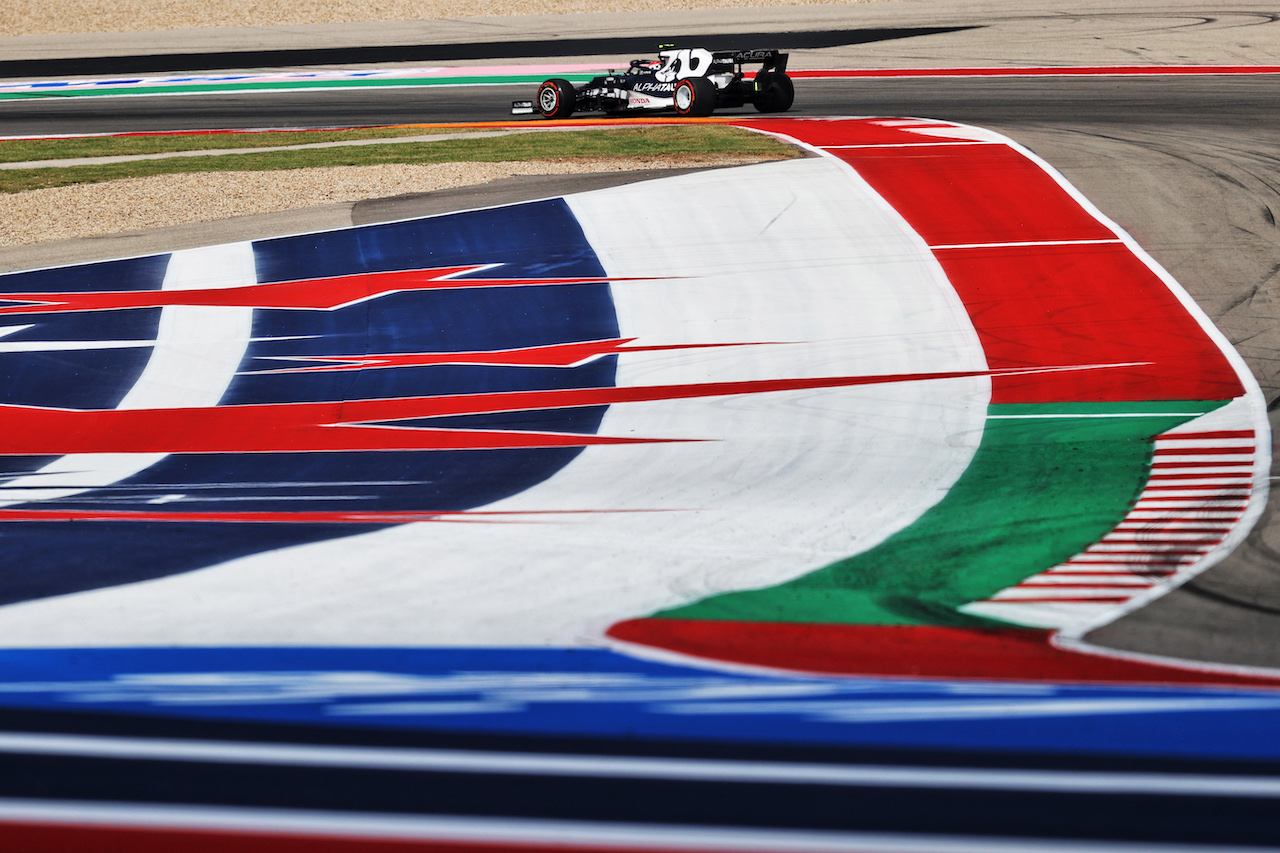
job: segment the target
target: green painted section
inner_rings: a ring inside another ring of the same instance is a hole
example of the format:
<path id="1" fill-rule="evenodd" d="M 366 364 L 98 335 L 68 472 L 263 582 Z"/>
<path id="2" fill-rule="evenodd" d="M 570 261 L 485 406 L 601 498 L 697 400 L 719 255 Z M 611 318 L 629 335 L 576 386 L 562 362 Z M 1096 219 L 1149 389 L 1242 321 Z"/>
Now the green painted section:
<path id="1" fill-rule="evenodd" d="M 455 85 L 518 84 L 538 85 L 546 79 L 546 74 L 533 75 L 467 76 L 361 79 L 309 80 L 277 80 L 237 83 L 195 83 L 182 85 L 101 87 L 89 89 L 47 89 L 34 91 L 0 92 L 0 100 L 21 99 L 61 99 L 87 97 L 249 92 L 256 91 L 404 87 Z M 586 82 L 599 74 L 593 73 L 568 73 L 559 76 L 575 83 Z"/>
<path id="2" fill-rule="evenodd" d="M 1222 405 L 1227 401 L 1188 402 L 991 405 L 983 438 L 971 463 L 944 498 L 912 524 L 875 547 L 776 587 L 714 596 L 690 605 L 654 614 L 657 618 L 893 625 L 996 625 L 1001 623 L 957 612 L 959 606 L 982 599 L 1074 556 L 1105 536 L 1124 518 L 1148 480 L 1153 450 L 1151 438 Z"/>

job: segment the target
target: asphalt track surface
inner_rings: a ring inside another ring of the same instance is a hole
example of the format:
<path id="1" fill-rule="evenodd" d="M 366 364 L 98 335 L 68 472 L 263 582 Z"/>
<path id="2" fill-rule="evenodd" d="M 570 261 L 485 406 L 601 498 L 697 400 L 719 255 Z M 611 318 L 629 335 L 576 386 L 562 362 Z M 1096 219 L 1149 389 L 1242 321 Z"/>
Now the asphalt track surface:
<path id="1" fill-rule="evenodd" d="M 937 118 L 990 127 L 1025 145 L 1057 168 L 1105 213 L 1129 231 L 1186 288 L 1248 361 L 1270 405 L 1280 399 L 1280 268 L 1275 214 L 1280 204 L 1280 119 L 1273 108 L 1280 93 L 1280 75 L 1104 77 L 1076 78 L 1048 77 L 798 80 L 795 115 L 875 115 Z M 278 93 L 268 99 L 249 94 L 4 103 L 4 133 L 13 135 L 255 127 L 310 127 L 507 119 L 509 101 L 529 95 L 527 85 Z M 1118 649 L 1243 665 L 1280 666 L 1280 646 L 1266 640 L 1280 634 L 1280 522 L 1270 508 L 1247 542 L 1217 567 L 1143 610 L 1095 632 L 1089 640 Z M 479 204 L 475 193 L 458 197 L 458 206 Z"/>

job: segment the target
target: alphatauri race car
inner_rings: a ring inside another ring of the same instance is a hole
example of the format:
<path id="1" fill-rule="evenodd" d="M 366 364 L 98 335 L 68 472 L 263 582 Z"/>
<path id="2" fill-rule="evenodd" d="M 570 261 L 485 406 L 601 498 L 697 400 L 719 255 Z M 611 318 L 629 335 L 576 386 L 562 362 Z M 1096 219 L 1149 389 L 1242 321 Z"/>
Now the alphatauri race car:
<path id="1" fill-rule="evenodd" d="M 711 51 L 702 48 L 660 49 L 658 60 L 634 59 L 625 72 L 610 72 L 576 88 L 568 80 L 553 78 L 541 83 L 535 101 L 513 101 L 512 114 L 532 114 L 536 111 L 547 119 L 564 119 L 578 111 L 595 111 L 617 116 L 636 110 L 674 110 L 677 115 L 693 117 L 709 116 L 718 107 L 740 107 L 749 102 L 760 112 L 779 112 L 789 110 L 794 100 L 794 85 L 785 72 L 788 54 L 773 50 Z M 748 80 L 743 68 L 748 63 L 761 63 L 761 68 Z"/>

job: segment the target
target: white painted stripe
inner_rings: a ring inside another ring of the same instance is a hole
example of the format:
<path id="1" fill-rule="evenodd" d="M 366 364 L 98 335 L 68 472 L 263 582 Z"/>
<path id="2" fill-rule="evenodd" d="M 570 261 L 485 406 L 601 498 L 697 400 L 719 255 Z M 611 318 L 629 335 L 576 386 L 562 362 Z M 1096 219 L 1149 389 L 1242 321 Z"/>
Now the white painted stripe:
<path id="1" fill-rule="evenodd" d="M 1176 542 L 1163 543 L 1158 542 L 1142 543 L 1119 541 L 1115 542 L 1101 541 L 1089 547 L 1083 554 L 1096 554 L 1103 553 L 1107 554 L 1122 553 L 1148 553 L 1159 552 L 1164 547 L 1172 547 L 1181 550 L 1201 550 L 1194 547 L 1183 546 Z"/>
<path id="2" fill-rule="evenodd" d="M 878 143 L 816 146 L 821 150 L 826 151 L 857 149 L 881 149 L 929 147 L 988 145 L 999 145 L 1004 144 L 997 140 L 939 140 L 935 141 L 924 141 L 897 143 Z"/>
<path id="3" fill-rule="evenodd" d="M 399 840 L 424 842 L 532 846 L 579 849 L 714 851 L 753 853 L 849 853 L 855 851 L 886 853 L 1266 853 L 1261 847 L 1074 840 L 1026 839 L 948 836 L 712 826 L 614 823 L 492 817 L 463 817 L 235 807 L 21 799 L 0 800 L 0 822 L 120 829 L 143 828 L 163 832 L 204 831 L 360 840 Z"/>
<path id="4" fill-rule="evenodd" d="M 1250 482 L 1243 482 L 1197 485 L 1184 482 L 1154 483 L 1149 482 L 1141 494 L 1156 497 L 1173 497 L 1188 496 L 1192 497 L 1209 496 L 1238 496 L 1246 498 L 1252 491 Z"/>
<path id="5" fill-rule="evenodd" d="M 1252 483 L 1252 460 L 1242 460 L 1240 466 L 1214 466 L 1198 467 L 1182 465 L 1178 466 L 1154 466 L 1150 480 L 1151 484 L 1169 484 L 1183 482 L 1196 482 L 1204 480 L 1212 480 Z"/>
<path id="6" fill-rule="evenodd" d="M 1033 627 L 1058 628 L 1085 620 L 1104 616 L 1115 611 L 1118 605 L 1114 602 L 1091 603 L 1073 602 L 1034 602 L 1030 603 L 1006 600 L 995 602 L 976 602 L 959 608 L 964 612 L 975 615 L 989 617 Z"/>
<path id="7" fill-rule="evenodd" d="M 117 340 L 115 341 L 32 341 L 0 342 L 0 353 L 62 352 L 152 347 L 155 344 L 153 340 Z"/>
<path id="8" fill-rule="evenodd" d="M 1157 545 L 1161 543 L 1173 543 L 1184 541 L 1216 540 L 1213 533 L 1181 532 L 1162 530 L 1158 532 L 1121 531 L 1117 530 L 1109 534 L 1101 541 L 1105 543 L 1134 542 L 1150 545 Z"/>
<path id="9" fill-rule="evenodd" d="M 208 407 L 216 405 L 233 379 L 251 337 L 252 309 L 237 307 L 164 306 L 151 356 L 138 380 L 116 408 L 131 409 Z M 0 507 L 24 502 L 65 498 L 126 479 L 161 461 L 167 454 L 122 454 L 102 453 L 65 455 L 35 472 L 9 481 L 0 491 Z M 241 242 L 171 253 L 162 290 L 214 289 L 255 285 L 257 280 L 251 243 Z"/>
<path id="10" fill-rule="evenodd" d="M 1253 484 L 1247 480 L 1230 480 L 1220 483 L 1198 483 L 1193 480 L 1148 480 L 1141 494 L 1176 496 L 1180 494 L 1191 494 L 1196 497 L 1200 494 L 1235 494 L 1247 498 L 1253 491 Z"/>
<path id="11" fill-rule="evenodd" d="M 1140 500 L 1135 505 L 1135 512 L 1141 511 L 1158 510 L 1186 512 L 1194 512 L 1202 509 L 1221 510 L 1237 508 L 1242 512 L 1248 502 L 1235 498 L 1223 498 L 1221 499 L 1174 500 L 1167 501 L 1147 500 Z"/>
<path id="12" fill-rule="evenodd" d="M 1197 510 L 1189 507 L 1182 509 L 1167 507 L 1160 507 L 1142 508 L 1142 510 L 1129 510 L 1129 519 L 1169 519 L 1169 517 L 1183 517 L 1183 519 L 1240 519 L 1240 510 Z"/>
<path id="13" fill-rule="evenodd" d="M 1078 584 L 1087 584 L 1101 588 L 1131 586 L 1149 586 L 1154 579 L 1132 574 L 1121 574 L 1110 576 L 1084 575 L 1066 575 L 1059 573 L 1041 573 L 1023 581 L 1018 588 L 1047 587 L 1054 587 L 1069 583 Z"/>
<path id="14" fill-rule="evenodd" d="M 1170 506 L 1178 506 L 1184 503 L 1218 503 L 1224 502 L 1239 503 L 1248 503 L 1250 491 L 1239 492 L 1241 489 L 1200 489 L 1205 493 L 1200 495 L 1180 493 L 1174 489 L 1159 489 L 1155 493 L 1149 494 L 1144 492 L 1138 496 L 1138 501 L 1134 506 L 1139 507 L 1147 503 L 1163 503 Z"/>
<path id="15" fill-rule="evenodd" d="M 1208 443 L 1203 438 L 1178 438 L 1174 436 L 1160 436 L 1155 442 L 1156 449 L 1173 448 L 1215 448 L 1240 447 L 1253 449 L 1256 445 L 1256 439 L 1247 437 L 1241 438 L 1217 438 Z"/>
<path id="16" fill-rule="evenodd" d="M 1131 594 L 1131 591 L 1120 588 L 1112 588 L 1103 586 L 1092 588 L 1083 587 L 1075 588 L 1060 588 L 1050 585 L 1043 586 L 1019 586 L 1006 588 L 987 600 L 992 602 L 1015 601 L 1022 599 L 1060 598 L 1067 599 L 1096 599 L 1113 600 L 1119 596 Z"/>
<path id="17" fill-rule="evenodd" d="M 1128 516 L 1113 532 L 1155 535 L 1165 532 L 1192 532 L 1213 533 L 1231 529 L 1232 524 L 1230 519 L 1205 519 L 1178 513 L 1170 517 L 1155 519 L 1145 519 Z"/>
<path id="18" fill-rule="evenodd" d="M 9 732 L 0 732 L 0 753 L 69 756 L 117 759 L 409 771 L 701 781 L 777 784 L 809 784 L 1098 793 L 1280 798 L 1280 778 L 1224 775 L 861 765 L 667 758 L 592 756 L 384 747 L 304 745 Z M 1279 694 L 1178 700 L 1155 699 L 1161 709 L 1280 707 Z"/>
<path id="19" fill-rule="evenodd" d="M 1173 572 L 1172 567 L 1162 567 L 1151 569 L 1146 569 L 1120 565 L 1116 568 L 1111 568 L 1108 563 L 1092 566 L 1073 566 L 1064 564 L 1050 569 L 1043 573 L 1034 576 L 1029 580 L 1037 580 L 1058 577 L 1078 578 L 1084 581 L 1098 577 L 1102 583 L 1107 577 L 1134 578 L 1144 580 L 1159 580 Z"/>
<path id="20" fill-rule="evenodd" d="M 1213 463 L 1246 462 L 1250 461 L 1250 454 L 1227 454 L 1223 453 L 1187 454 L 1174 451 L 1170 453 L 1157 453 L 1154 457 L 1154 462 L 1168 465 L 1172 463 Z"/>
<path id="21" fill-rule="evenodd" d="M 1118 553 L 1106 554 L 1092 554 L 1082 553 L 1072 558 L 1070 562 L 1061 565 L 1066 566 L 1101 566 L 1105 565 L 1126 566 L 1145 566 L 1156 569 L 1173 568 L 1192 562 L 1197 558 L 1193 556 L 1176 556 L 1156 555 L 1143 553 L 1123 554 Z"/>
<path id="22" fill-rule="evenodd" d="M 1046 573 L 1062 572 L 1067 573 L 1086 573 L 1104 571 L 1109 573 L 1140 574 L 1151 572 L 1174 572 L 1182 564 L 1195 559 L 1194 557 L 1161 557 L 1157 558 L 1153 555 L 1131 558 L 1124 555 L 1109 555 L 1096 559 L 1087 560 L 1080 562 L 1066 562 L 1048 569 Z"/>
<path id="23" fill-rule="evenodd" d="M 1053 240 L 958 244 L 949 244 L 931 245 L 930 248 L 934 250 L 950 250 L 980 248 L 1008 248 L 1075 245 L 1117 244 L 1122 242 L 1118 239 L 1082 239 L 1078 240 Z"/>
<path id="24" fill-rule="evenodd" d="M 602 434 L 702 440 L 587 449 L 552 477 L 485 510 L 543 512 L 592 506 L 609 512 L 565 516 L 551 523 L 491 525 L 407 525 L 243 557 L 199 572 L 7 606 L 0 611 L 0 646 L 334 645 L 599 647 L 609 626 L 710 595 L 783 583 L 873 545 L 915 521 L 962 475 L 982 438 L 991 379 L 975 375 L 945 380 L 613 406 L 605 413 Z M 714 348 L 621 354 L 617 382 L 626 385 L 988 370 L 968 312 L 921 238 L 843 162 L 823 156 L 661 179 L 567 197 L 566 201 L 609 275 L 648 279 L 611 285 L 621 335 L 644 345 L 793 341 L 786 347 Z M 656 508 L 697 509 L 683 513 L 622 512 Z M 719 213 L 734 210 L 732 228 Z"/>

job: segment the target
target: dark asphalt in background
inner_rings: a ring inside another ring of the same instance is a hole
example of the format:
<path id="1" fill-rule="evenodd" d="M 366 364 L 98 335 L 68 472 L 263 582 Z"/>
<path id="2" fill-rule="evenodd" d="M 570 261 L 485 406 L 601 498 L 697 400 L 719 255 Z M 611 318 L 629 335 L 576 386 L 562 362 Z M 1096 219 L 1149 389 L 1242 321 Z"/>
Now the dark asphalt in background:
<path id="1" fill-rule="evenodd" d="M 1280 75 L 1214 77 L 954 78 L 795 80 L 797 98 L 791 116 L 856 115 L 917 116 L 958 121 L 993 127 L 1050 126 L 1079 129 L 1099 125 L 1175 129 L 1187 126 L 1258 128 L 1280 128 L 1274 107 L 1280 94 Z M 7 135 L 152 131 L 156 130 L 377 125 L 381 124 L 508 120 L 511 99 L 531 97 L 533 86 L 487 86 L 337 89 L 324 91 L 183 96 L 53 99 L 0 102 L 0 133 Z M 756 115 L 751 108 L 716 115 Z"/>
<path id="2" fill-rule="evenodd" d="M 408 63 L 574 56 L 611 56 L 621 54 L 651 55 L 661 42 L 681 46 L 698 45 L 712 50 L 775 49 L 789 50 L 840 47 L 963 31 L 977 27 L 953 26 L 947 27 L 871 28 L 844 30 L 663 36 L 662 40 L 650 37 L 541 39 L 533 41 L 505 41 L 357 47 L 321 47 L 305 49 L 91 57 L 72 59 L 42 59 L 0 60 L 0 79 L 86 75 L 129 75 L 271 67 L 357 66 L 378 63 Z"/>
<path id="3" fill-rule="evenodd" d="M 1275 220 L 1280 207 L 1280 75 L 1243 76 L 970 78 L 797 80 L 794 116 L 865 115 L 929 117 L 969 123 L 1004 132 L 1061 170 L 1072 183 L 1128 232 L 1181 282 L 1247 360 L 1272 406 L 1280 397 L 1280 239 Z M 343 126 L 427 122 L 507 120 L 510 100 L 532 95 L 532 86 L 498 86 L 339 90 L 321 92 L 0 102 L 0 133 L 7 135 L 229 128 Z M 1089 640 L 1117 649 L 1246 665 L 1280 666 L 1280 521 L 1270 509 L 1246 543 L 1218 566 L 1165 598 L 1090 635 Z"/>

